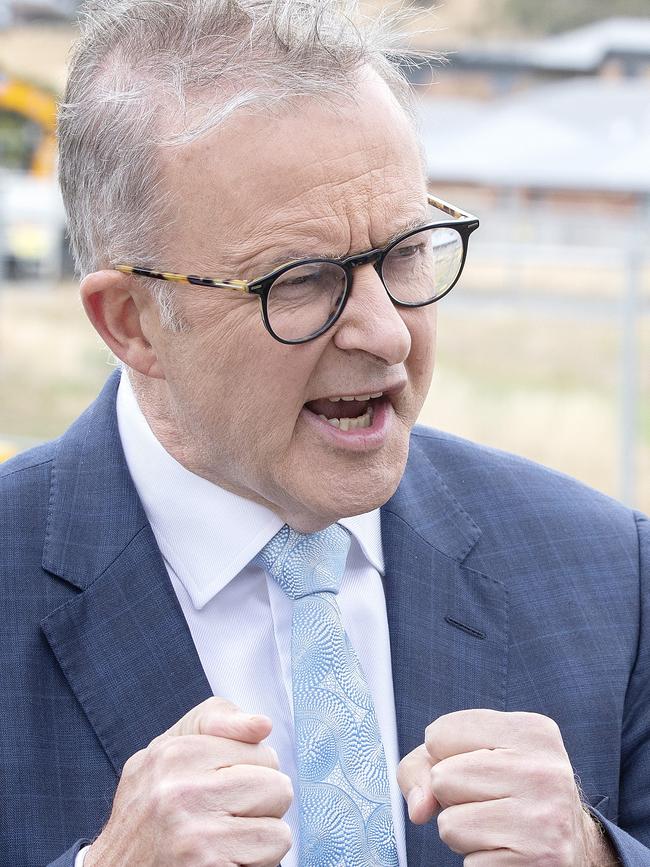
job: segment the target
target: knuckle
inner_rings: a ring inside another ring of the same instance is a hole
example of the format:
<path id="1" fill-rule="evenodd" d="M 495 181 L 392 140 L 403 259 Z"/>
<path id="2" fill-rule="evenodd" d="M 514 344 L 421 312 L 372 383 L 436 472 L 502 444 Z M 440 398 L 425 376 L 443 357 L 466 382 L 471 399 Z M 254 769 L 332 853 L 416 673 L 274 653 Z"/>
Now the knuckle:
<path id="1" fill-rule="evenodd" d="M 549 829 L 552 836 L 554 846 L 560 851 L 571 847 L 573 839 L 573 817 L 567 810 L 556 810 Z"/>
<path id="2" fill-rule="evenodd" d="M 293 842 L 291 829 L 287 823 L 283 820 L 279 820 L 278 826 L 276 834 L 277 840 L 277 844 L 282 851 L 281 858 L 287 853 L 292 846 Z"/>
<path id="3" fill-rule="evenodd" d="M 158 779 L 149 789 L 147 796 L 151 813 L 160 819 L 164 819 L 167 823 L 172 823 L 174 827 L 181 826 L 192 816 L 198 813 L 204 790 L 200 783 L 190 777 L 181 777 L 165 776 Z"/>
<path id="4" fill-rule="evenodd" d="M 228 857 L 229 844 L 228 829 L 225 823 L 216 822 L 207 837 L 205 825 L 195 820 L 188 820 L 174 838 L 170 863 L 184 867 L 224 867 L 234 865 L 234 858 Z M 219 856 L 215 857 L 214 847 L 208 844 L 220 845 Z"/>
<path id="5" fill-rule="evenodd" d="M 528 728 L 533 730 L 536 734 L 544 737 L 547 741 L 551 742 L 562 741 L 561 733 L 558 725 L 552 718 L 542 714 L 536 713 L 521 713 L 522 724 Z"/>
<path id="6" fill-rule="evenodd" d="M 172 778 L 166 776 L 158 779 L 151 785 L 149 792 L 149 799 L 156 815 L 163 815 L 173 813 L 182 799 L 182 789 L 178 782 Z"/>
<path id="7" fill-rule="evenodd" d="M 450 847 L 453 842 L 455 829 L 452 817 L 450 815 L 449 810 L 444 810 L 439 813 L 437 818 L 438 832 L 441 840 Z"/>
<path id="8" fill-rule="evenodd" d="M 428 725 L 425 730 L 425 737 L 424 741 L 427 746 L 440 736 L 441 731 L 444 730 L 445 724 L 449 715 L 439 717 Z"/>
<path id="9" fill-rule="evenodd" d="M 238 787 L 238 778 L 236 767 L 231 768 L 218 768 L 215 773 L 210 776 L 209 788 L 212 801 L 217 806 L 227 803 Z"/>
<path id="10" fill-rule="evenodd" d="M 278 770 L 279 768 L 279 760 L 277 752 L 271 747 L 263 744 L 260 748 L 262 763 L 273 769 Z"/>
<path id="11" fill-rule="evenodd" d="M 550 787 L 549 784 L 554 775 L 552 769 L 545 763 L 539 762 L 531 762 L 527 769 L 527 778 L 533 790 L 546 790 Z"/>
<path id="12" fill-rule="evenodd" d="M 397 770 L 397 780 L 401 790 L 405 794 L 409 791 L 414 782 L 423 772 L 425 773 L 429 770 L 430 764 L 429 754 L 425 745 L 422 744 L 404 757 L 400 763 Z"/>
<path id="13" fill-rule="evenodd" d="M 154 740 L 146 749 L 148 765 L 153 765 L 166 764 L 172 762 L 178 757 L 183 757 L 186 753 L 186 748 L 185 739 L 181 736 L 176 737 L 165 737 Z"/>
<path id="14" fill-rule="evenodd" d="M 409 774 L 411 767 L 418 761 L 418 757 L 424 752 L 426 753 L 426 748 L 424 745 L 420 745 L 402 758 L 398 766 L 398 778 Z"/>
<path id="15" fill-rule="evenodd" d="M 278 794 L 286 805 L 286 810 L 290 806 L 294 798 L 294 790 L 292 782 L 289 776 L 283 773 L 279 772 Z"/>
<path id="16" fill-rule="evenodd" d="M 121 778 L 128 780 L 138 776 L 146 765 L 147 763 L 147 750 L 143 749 L 133 754 L 125 763 L 122 770 Z"/>
<path id="17" fill-rule="evenodd" d="M 539 716 L 539 722 L 540 728 L 547 736 L 550 739 L 562 741 L 562 738 L 559 726 L 555 720 L 547 716 Z"/>
<path id="18" fill-rule="evenodd" d="M 448 774 L 443 762 L 439 762 L 433 766 L 430 771 L 430 782 L 434 795 L 442 794 L 446 790 L 448 781 Z"/>
<path id="19" fill-rule="evenodd" d="M 572 771 L 569 765 L 563 762 L 542 761 L 531 764 L 528 770 L 529 778 L 535 789 L 543 790 L 545 795 L 551 802 L 555 799 L 563 799 L 573 792 L 575 785 Z"/>
<path id="20" fill-rule="evenodd" d="M 533 816 L 532 826 L 540 829 L 540 834 L 537 840 L 536 851 L 531 859 L 535 864 L 559 866 L 572 864 L 574 860 L 574 837 L 573 820 L 570 811 L 547 805 L 540 805 Z"/>

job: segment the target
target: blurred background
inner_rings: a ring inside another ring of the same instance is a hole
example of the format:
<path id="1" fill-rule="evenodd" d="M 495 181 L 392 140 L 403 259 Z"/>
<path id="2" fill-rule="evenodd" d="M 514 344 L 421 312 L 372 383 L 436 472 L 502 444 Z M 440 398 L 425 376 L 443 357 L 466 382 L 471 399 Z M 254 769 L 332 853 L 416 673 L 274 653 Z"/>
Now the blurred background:
<path id="1" fill-rule="evenodd" d="M 525 455 L 575 476 L 617 498 L 650 512 L 650 0 L 450 0 L 438 6 L 420 0 L 421 17 L 410 36 L 410 48 L 422 53 L 422 62 L 402 67 L 417 91 L 431 190 L 481 218 L 461 284 L 439 306 L 439 361 L 421 421 L 484 443 Z M 92 399 L 111 369 L 110 356 L 83 317 L 65 236 L 65 220 L 55 180 L 55 111 L 65 78 L 66 56 L 74 36 L 78 3 L 73 0 L 0 0 L 0 459 L 31 444 L 59 434 Z M 445 63 L 432 65 L 423 59 L 433 49 L 445 53 Z M 373 15 L 384 3 L 369 0 L 365 4 Z"/>

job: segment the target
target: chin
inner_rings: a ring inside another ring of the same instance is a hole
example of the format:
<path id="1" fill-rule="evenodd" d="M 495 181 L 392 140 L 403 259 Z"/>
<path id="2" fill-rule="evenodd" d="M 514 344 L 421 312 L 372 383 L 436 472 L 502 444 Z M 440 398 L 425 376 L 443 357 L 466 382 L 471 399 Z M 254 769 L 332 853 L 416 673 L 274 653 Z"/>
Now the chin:
<path id="1" fill-rule="evenodd" d="M 384 505 L 395 492 L 401 480 L 406 462 L 406 455 L 403 461 L 392 463 L 388 467 L 383 461 L 378 465 L 370 467 L 359 473 L 345 473 L 339 478 L 324 478 L 319 481 L 319 487 L 322 494 L 318 504 L 314 503 L 315 509 L 319 514 L 330 516 L 329 524 L 339 519 L 369 512 Z"/>

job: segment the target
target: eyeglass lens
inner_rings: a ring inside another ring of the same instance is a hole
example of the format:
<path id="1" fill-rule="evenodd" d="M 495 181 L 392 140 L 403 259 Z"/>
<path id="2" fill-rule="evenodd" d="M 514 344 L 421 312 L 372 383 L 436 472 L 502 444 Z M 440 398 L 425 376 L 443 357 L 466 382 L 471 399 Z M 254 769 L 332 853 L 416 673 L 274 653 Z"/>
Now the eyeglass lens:
<path id="1" fill-rule="evenodd" d="M 434 227 L 407 237 L 391 248 L 383 260 L 382 277 L 385 286 L 394 301 L 422 305 L 433 301 L 445 293 L 457 278 L 463 263 L 463 239 L 457 230 L 446 227 Z M 341 266 L 328 262 L 314 262 L 293 267 L 279 276 L 270 289 L 267 302 L 267 314 L 271 328 L 278 337 L 287 340 L 301 340 L 314 334 L 331 322 L 337 315 L 344 296 L 346 284 L 346 272 Z"/>

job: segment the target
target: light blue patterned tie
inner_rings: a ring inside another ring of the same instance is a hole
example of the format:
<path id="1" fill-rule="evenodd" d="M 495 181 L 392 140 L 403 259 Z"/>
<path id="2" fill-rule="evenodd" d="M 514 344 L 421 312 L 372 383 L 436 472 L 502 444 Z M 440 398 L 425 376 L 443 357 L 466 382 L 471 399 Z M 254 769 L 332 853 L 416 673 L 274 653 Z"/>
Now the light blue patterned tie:
<path id="1" fill-rule="evenodd" d="M 357 658 L 345 632 L 336 598 L 344 571 L 350 540 L 348 531 L 336 524 L 314 534 L 300 534 L 285 525 L 258 555 L 258 560 L 294 602 L 292 629 L 292 677 L 299 787 L 300 833 L 300 867 L 397 867 L 398 861 L 392 818 L 387 768 L 372 698 Z"/>

